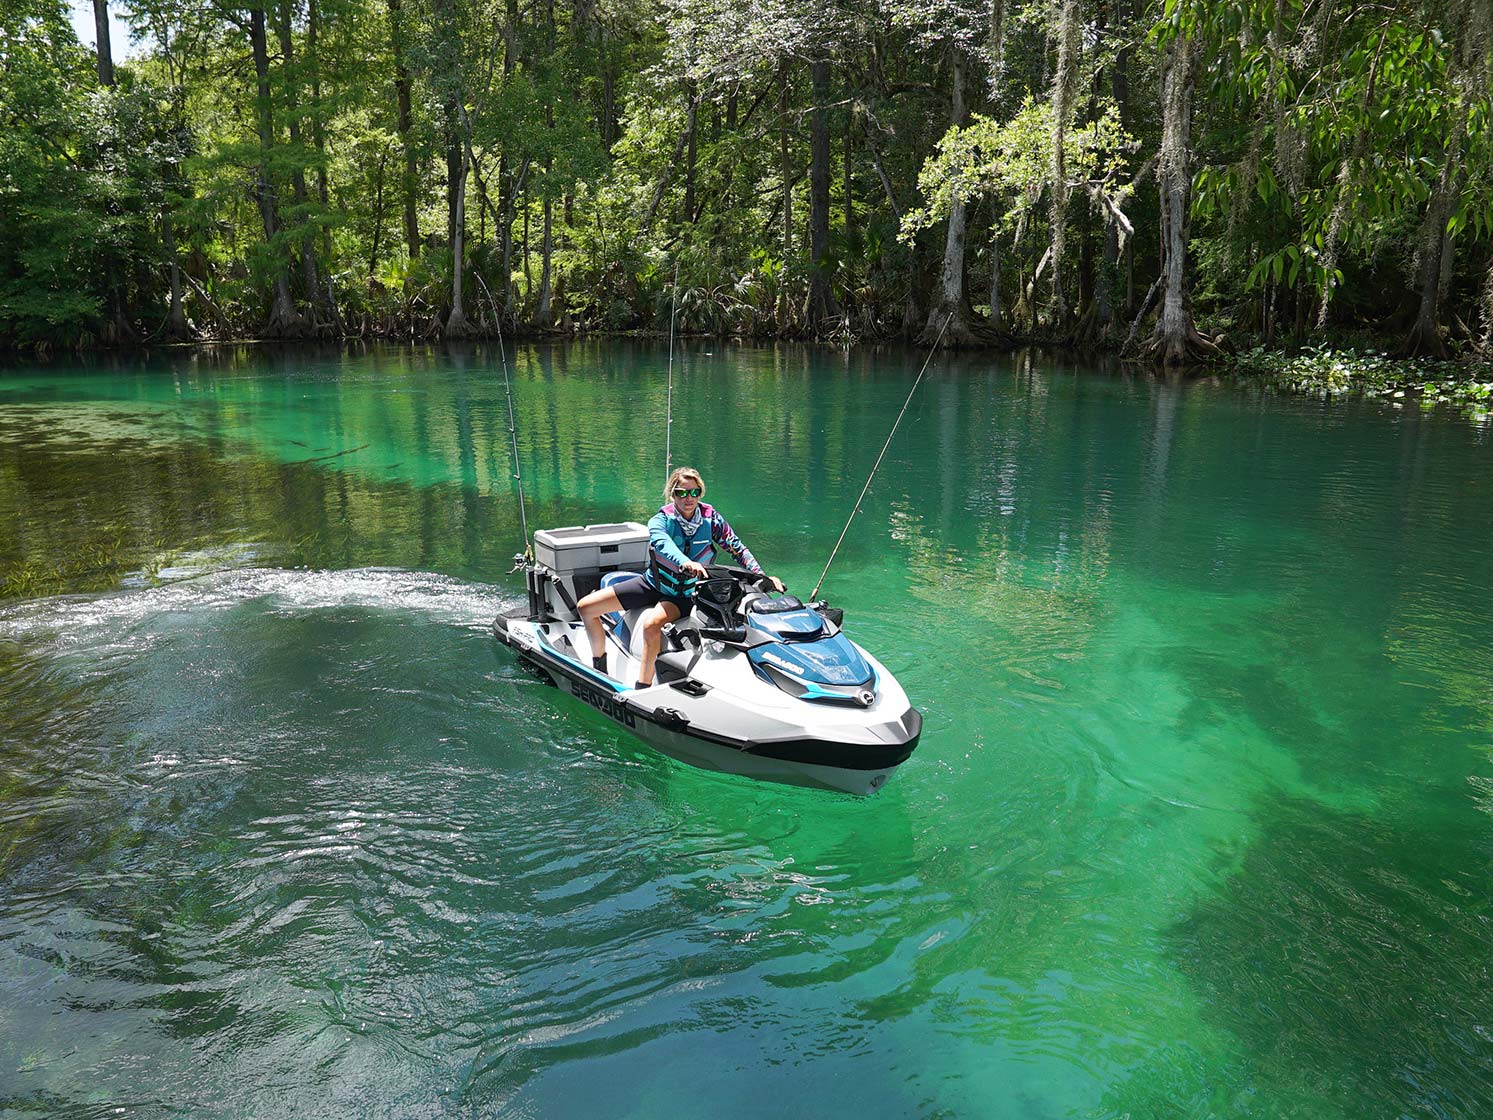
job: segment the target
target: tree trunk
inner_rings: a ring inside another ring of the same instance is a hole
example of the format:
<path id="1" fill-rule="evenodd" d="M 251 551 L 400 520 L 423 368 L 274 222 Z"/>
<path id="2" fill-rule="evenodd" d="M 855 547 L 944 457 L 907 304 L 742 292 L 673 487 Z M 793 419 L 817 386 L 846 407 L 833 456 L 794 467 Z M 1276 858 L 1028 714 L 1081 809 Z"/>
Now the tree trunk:
<path id="1" fill-rule="evenodd" d="M 685 88 L 690 108 L 690 119 L 686 130 L 687 142 L 685 157 L 685 188 L 681 224 L 693 224 L 696 213 L 696 172 L 697 150 L 696 130 L 698 95 L 695 81 L 686 81 Z"/>
<path id="2" fill-rule="evenodd" d="M 541 276 L 536 325 L 546 330 L 552 323 L 551 301 L 552 297 L 552 214 L 553 200 L 546 194 L 543 204 L 543 222 Z"/>
<path id="3" fill-rule="evenodd" d="M 964 286 L 964 266 L 967 216 L 965 202 L 956 195 L 951 203 L 937 298 L 933 302 L 919 340 L 923 345 L 932 345 L 942 337 L 941 345 L 951 347 L 974 345 L 982 341 L 975 333 L 966 305 Z M 964 125 L 964 62 L 956 48 L 951 50 L 952 73 L 951 124 L 960 126 Z"/>
<path id="4" fill-rule="evenodd" d="M 811 64 L 813 104 L 811 113 L 810 209 L 809 224 L 810 259 L 808 312 L 810 333 L 816 333 L 821 320 L 838 317 L 840 312 L 832 293 L 828 270 L 830 189 L 830 147 L 828 126 L 829 64 L 828 59 L 816 59 Z"/>
<path id="5" fill-rule="evenodd" d="M 843 141 L 843 195 L 845 235 L 848 240 L 855 230 L 854 206 L 853 145 L 855 110 L 853 104 L 847 111 Z"/>
<path id="6" fill-rule="evenodd" d="M 1070 191 L 1066 167 L 1066 131 L 1072 103 L 1078 57 L 1081 47 L 1076 0 L 1063 0 L 1060 11 L 1058 35 L 1058 53 L 1050 100 L 1052 111 L 1052 193 L 1051 230 L 1053 313 L 1053 326 L 1061 331 L 1068 317 L 1068 307 L 1063 280 L 1064 257 L 1066 245 L 1067 213 Z"/>
<path id="7" fill-rule="evenodd" d="M 1132 51 L 1130 36 L 1124 33 L 1128 27 L 1131 16 L 1128 0 L 1115 0 L 1115 24 L 1121 31 L 1120 45 L 1116 52 L 1111 73 L 1111 90 L 1122 126 L 1128 127 L 1130 121 L 1129 102 L 1129 73 Z"/>
<path id="8" fill-rule="evenodd" d="M 465 154 L 460 124 L 463 84 L 460 34 L 453 0 L 434 0 L 434 12 L 439 55 L 433 75 L 442 103 L 442 138 L 446 167 L 447 215 L 447 245 L 455 246 L 459 216 L 465 212 L 460 198 L 465 180 Z"/>
<path id="9" fill-rule="evenodd" d="M 1004 318 L 1001 300 L 1001 251 L 998 237 L 992 237 L 990 249 L 992 263 L 989 302 L 990 311 L 989 324 L 992 329 L 999 331 L 1004 329 Z"/>
<path id="10" fill-rule="evenodd" d="M 319 33 L 320 25 L 318 0 L 307 0 L 307 42 L 311 71 L 312 118 L 313 142 L 319 157 L 317 169 L 317 196 L 324 214 L 329 213 L 329 187 L 327 170 L 325 121 L 321 97 L 321 62 L 319 50 Z M 339 306 L 332 277 L 333 248 L 329 223 L 322 222 L 322 261 L 328 265 L 323 276 L 326 308 L 329 322 L 339 334 L 343 330 Z"/>
<path id="11" fill-rule="evenodd" d="M 1129 73 L 1132 50 L 1128 36 L 1122 36 L 1122 45 L 1116 52 L 1111 72 L 1111 91 L 1122 127 L 1129 130 L 1131 121 L 1129 105 Z M 1123 257 L 1124 283 L 1122 310 L 1115 316 L 1116 324 L 1130 314 L 1134 306 L 1133 257 L 1133 238 L 1127 238 L 1122 242 L 1111 227 L 1110 234 L 1114 237 L 1116 258 L 1112 277 L 1114 288 L 1118 290 L 1120 283 L 1121 257 Z M 1128 27 L 1131 15 L 1127 0 L 1115 0 L 1115 23 L 1122 31 Z"/>
<path id="12" fill-rule="evenodd" d="M 1097 340 L 1107 340 L 1112 333 L 1115 319 L 1113 304 L 1113 290 L 1118 271 L 1119 255 L 1119 232 L 1113 224 L 1105 221 L 1103 225 L 1103 255 L 1096 284 L 1095 326 Z"/>
<path id="13" fill-rule="evenodd" d="M 170 304 L 166 327 L 167 337 L 174 341 L 185 341 L 191 339 L 195 333 L 185 314 L 183 303 L 182 277 L 177 257 L 173 223 L 169 209 L 162 214 L 162 242 L 167 256 L 170 290 Z"/>
<path id="14" fill-rule="evenodd" d="M 250 10 L 250 39 L 256 77 L 256 114 L 260 147 L 260 155 L 255 192 L 261 214 L 267 244 L 273 245 L 278 231 L 275 195 L 269 174 L 270 154 L 275 143 L 267 48 L 265 11 L 262 3 L 256 3 Z M 271 337 L 294 337 L 305 333 L 305 324 L 296 310 L 291 297 L 287 263 L 277 259 L 272 266 L 274 293 L 273 302 L 265 333 Z"/>
<path id="15" fill-rule="evenodd" d="M 514 184 L 508 181 L 507 158 L 504 154 L 500 159 L 499 169 L 500 211 L 502 217 L 498 224 L 497 232 L 500 239 L 501 281 L 503 292 L 503 314 L 511 317 L 514 305 L 514 295 L 512 279 L 513 219 Z"/>
<path id="16" fill-rule="evenodd" d="M 1417 318 L 1401 351 L 1408 356 L 1446 357 L 1446 336 L 1440 321 L 1440 310 L 1450 272 L 1450 237 L 1446 231 L 1461 188 L 1461 154 L 1467 119 L 1465 106 L 1447 142 L 1443 166 L 1423 220 L 1417 256 L 1420 296 Z"/>
<path id="17" fill-rule="evenodd" d="M 826 106 L 830 96 L 830 64 L 828 58 L 816 58 L 809 65 L 809 73 L 814 89 L 814 106 L 809 113 L 809 333 L 816 333 L 823 319 L 839 317 L 840 312 L 830 285 L 829 267 L 830 231 L 830 141 L 829 110 Z"/>
<path id="18" fill-rule="evenodd" d="M 395 88 L 397 103 L 397 129 L 404 158 L 403 193 L 403 214 L 405 238 L 410 261 L 416 261 L 420 254 L 420 236 L 417 217 L 418 165 L 412 134 L 412 90 L 410 74 L 403 60 L 402 0 L 388 0 Z"/>
<path id="19" fill-rule="evenodd" d="M 295 68 L 295 61 L 292 20 L 294 0 L 281 0 L 278 14 L 277 29 L 281 50 L 286 119 L 290 143 L 297 153 L 292 175 L 292 186 L 297 209 L 304 213 L 309 199 L 304 171 L 299 156 L 301 137 L 296 91 L 299 83 Z M 316 309 L 320 299 L 320 284 L 313 229 L 306 224 L 300 241 L 303 282 L 312 324 L 317 320 Z"/>
<path id="20" fill-rule="evenodd" d="M 385 171 L 387 163 L 387 150 L 380 150 L 376 174 L 372 216 L 372 241 L 369 254 L 367 273 L 367 282 L 370 290 L 374 281 L 374 275 L 378 259 L 384 227 L 385 213 L 384 193 L 385 189 Z"/>
<path id="21" fill-rule="evenodd" d="M 1446 241 L 1442 235 L 1448 215 L 1446 203 L 1438 189 L 1429 202 L 1422 229 L 1419 265 L 1419 281 L 1420 297 L 1416 320 L 1401 350 L 1402 355 L 1443 358 L 1447 355 L 1446 337 L 1440 321 L 1440 309 L 1442 297 L 1442 264 Z"/>
<path id="22" fill-rule="evenodd" d="M 1191 179 L 1190 120 L 1192 86 L 1194 81 L 1194 47 L 1185 34 L 1179 34 L 1167 48 L 1164 63 L 1162 109 L 1162 141 L 1156 173 L 1160 198 L 1160 233 L 1162 241 L 1162 289 L 1161 312 L 1154 333 L 1146 345 L 1146 354 L 1159 366 L 1183 366 L 1216 356 L 1217 346 L 1197 333 L 1186 298 L 1186 256 L 1188 199 Z"/>
<path id="23" fill-rule="evenodd" d="M 532 267 L 530 249 L 530 210 L 528 186 L 526 182 L 521 193 L 522 217 L 522 238 L 521 242 L 522 258 L 522 269 L 524 277 L 524 298 L 526 305 L 532 295 L 533 290 Z"/>
<path id="24" fill-rule="evenodd" d="M 698 117 L 698 99 L 692 96 L 688 102 L 685 127 L 678 140 L 671 159 L 655 186 L 640 228 L 640 237 L 646 237 L 650 231 L 666 190 L 687 150 L 692 150 L 694 134 Z"/>
<path id="25" fill-rule="evenodd" d="M 506 150 L 500 155 L 499 178 L 500 204 L 502 208 L 502 220 L 500 224 L 502 284 L 504 293 L 502 314 L 511 320 L 515 314 L 516 293 L 512 275 L 513 225 L 519 188 L 526 179 L 528 164 L 526 160 L 510 181 L 508 170 L 509 164 Z M 518 60 L 517 26 L 520 14 L 517 0 L 505 0 L 504 48 L 503 71 L 505 79 L 510 78 L 516 68 Z"/>
<path id="26" fill-rule="evenodd" d="M 467 337 L 472 332 L 464 313 L 463 284 L 464 276 L 464 209 L 467 163 L 464 152 L 458 176 L 456 198 L 456 214 L 454 215 L 452 305 L 445 327 L 445 337 L 455 339 Z"/>
<path id="27" fill-rule="evenodd" d="M 617 138 L 616 81 L 608 46 L 610 36 L 603 25 L 600 29 L 599 52 L 601 57 L 602 79 L 600 125 L 601 138 L 604 149 L 609 153 Z"/>
<path id="28" fill-rule="evenodd" d="M 447 216 L 448 222 L 447 243 L 453 245 L 465 231 L 457 229 L 464 218 L 464 207 L 462 198 L 463 186 L 465 180 L 464 159 L 455 120 L 455 105 L 449 101 L 442 110 L 446 120 L 443 126 L 447 183 Z"/>
<path id="29" fill-rule="evenodd" d="M 110 27 L 107 0 L 93 0 L 96 34 L 96 56 L 98 80 L 101 86 L 110 87 L 115 86 L 115 79 L 111 48 Z"/>
<path id="30" fill-rule="evenodd" d="M 779 149 L 781 184 L 782 245 L 783 269 L 781 273 L 778 317 L 778 329 L 781 334 L 789 328 L 791 302 L 788 291 L 789 263 L 793 242 L 792 197 L 792 177 L 789 161 L 789 99 L 790 87 L 787 60 L 779 63 Z"/>
<path id="31" fill-rule="evenodd" d="M 1118 282 L 1121 244 L 1119 228 L 1100 210 L 1104 238 L 1102 259 L 1095 288 L 1094 339 L 1101 343 L 1109 341 L 1114 333 L 1116 316 L 1114 306 L 1115 290 Z M 1129 46 L 1119 48 L 1108 68 L 1110 91 L 1123 121 L 1127 119 L 1128 81 L 1127 74 Z M 1096 13 L 1096 24 L 1101 30 L 1101 38 L 1109 35 L 1109 11 L 1107 3 L 1100 3 Z M 1124 12 L 1117 9 L 1117 20 L 1123 30 Z"/>
<path id="32" fill-rule="evenodd" d="M 903 212 L 897 199 L 890 179 L 884 168 L 868 116 L 863 121 L 863 133 L 866 137 L 873 167 L 882 185 L 890 208 L 898 226 L 902 224 Z"/>
<path id="33" fill-rule="evenodd" d="M 1481 355 L 1486 358 L 1493 350 L 1493 259 L 1490 259 L 1484 273 L 1484 279 L 1479 298 L 1479 313 L 1482 329 L 1482 333 L 1477 345 Z"/>
<path id="34" fill-rule="evenodd" d="M 854 136 L 856 110 L 853 101 L 847 108 L 842 144 L 843 175 L 844 237 L 848 259 L 844 263 L 845 316 L 848 323 L 854 317 L 858 317 L 862 304 L 856 295 L 860 284 L 859 275 L 854 263 L 860 255 L 854 247 L 860 245 L 855 223 L 853 164 Z M 868 330 L 874 328 L 874 322 L 867 322 L 865 326 Z"/>
<path id="35" fill-rule="evenodd" d="M 551 318 L 549 311 L 549 301 L 554 283 L 554 201 L 549 195 L 551 184 L 549 173 L 555 165 L 545 159 L 545 229 L 539 251 L 539 310 L 534 317 L 534 325 L 548 329 Z M 554 109 L 545 105 L 545 124 L 554 127 Z M 690 123 L 690 150 L 694 150 L 694 121 Z"/>

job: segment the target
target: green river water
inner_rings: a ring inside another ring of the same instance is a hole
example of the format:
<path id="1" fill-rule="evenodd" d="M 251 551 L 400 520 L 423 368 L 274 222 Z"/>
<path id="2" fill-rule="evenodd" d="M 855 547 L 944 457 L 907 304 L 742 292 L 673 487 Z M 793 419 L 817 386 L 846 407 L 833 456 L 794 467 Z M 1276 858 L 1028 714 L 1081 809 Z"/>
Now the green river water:
<path id="1" fill-rule="evenodd" d="M 921 747 L 877 796 L 861 799 L 702 772 L 665 758 L 522 670 L 488 630 L 522 588 L 508 570 L 520 537 L 497 352 L 474 350 L 234 351 L 0 370 L 0 1117 L 1489 1117 L 1493 1099 L 1493 432 L 1439 412 L 1274 396 L 1244 385 L 1177 383 L 1023 357 L 935 359 L 825 586 L 852 636 L 884 660 L 926 716 Z M 924 356 L 759 350 L 692 344 L 676 360 L 674 459 L 700 467 L 715 502 L 770 571 L 806 593 L 819 573 Z M 648 517 L 663 475 L 664 348 L 613 343 L 519 349 L 512 370 L 530 528 Z"/>

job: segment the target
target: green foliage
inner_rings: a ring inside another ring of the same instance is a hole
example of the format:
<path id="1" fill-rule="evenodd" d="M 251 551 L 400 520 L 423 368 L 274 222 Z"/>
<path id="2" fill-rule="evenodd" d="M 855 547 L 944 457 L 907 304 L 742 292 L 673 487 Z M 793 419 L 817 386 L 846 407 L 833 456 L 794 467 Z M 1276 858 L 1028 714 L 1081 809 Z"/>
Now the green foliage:
<path id="1" fill-rule="evenodd" d="M 1339 350 L 1323 346 L 1292 352 L 1255 348 L 1232 359 L 1234 370 L 1264 379 L 1268 384 L 1292 392 L 1327 397 L 1353 395 L 1416 403 L 1421 409 L 1450 406 L 1481 425 L 1493 422 L 1493 369 L 1470 367 L 1454 362 L 1396 358 L 1374 351 Z"/>
<path id="2" fill-rule="evenodd" d="M 1224 234 L 1243 245 L 1237 256 L 1245 291 L 1270 286 L 1307 290 L 1321 301 L 1345 281 L 1343 258 L 1374 265 L 1385 251 L 1399 247 L 1401 261 L 1415 255 L 1414 239 L 1444 171 L 1460 177 L 1462 185 L 1445 229 L 1452 241 L 1493 233 L 1493 202 L 1485 174 L 1460 174 L 1461 168 L 1490 166 L 1490 95 L 1484 59 L 1480 75 L 1459 61 L 1457 48 L 1436 25 L 1407 17 L 1403 5 L 1373 3 L 1344 20 L 1324 19 L 1319 8 L 1255 0 L 1242 5 L 1178 5 L 1178 18 L 1209 45 L 1214 63 L 1205 69 L 1209 104 L 1221 110 L 1217 135 L 1233 154 L 1203 165 L 1195 172 L 1193 216 L 1203 227 L 1222 222 Z M 1486 42 L 1487 30 L 1468 23 L 1458 29 L 1461 43 Z M 1455 11 L 1432 11 L 1429 18 L 1456 20 Z"/>
<path id="3" fill-rule="evenodd" d="M 955 197 L 967 204 L 993 198 L 1001 218 L 992 228 L 993 235 L 1014 225 L 1024 213 L 1029 213 L 1052 186 L 1052 150 L 1055 142 L 1051 104 L 1028 98 L 1015 116 L 1005 124 L 977 114 L 968 127 L 950 127 L 919 174 L 919 186 L 927 205 L 906 214 L 901 237 L 909 241 L 917 232 L 945 219 Z M 1068 126 L 1062 138 L 1070 180 L 1106 182 L 1126 172 L 1132 141 L 1123 128 L 1114 104 L 1098 104 L 1099 115 L 1085 126 Z M 1122 206 L 1132 191 L 1127 187 L 1113 193 L 1114 202 Z"/>
<path id="4" fill-rule="evenodd" d="M 1450 257 L 1435 279 L 1459 347 L 1483 327 L 1493 226 L 1493 120 L 1488 22 L 1465 0 L 1375 0 L 1346 18 L 1304 0 L 1174 1 L 1135 10 L 1094 3 L 996 4 L 957 0 L 879 0 L 835 7 L 671 0 L 293 0 L 267 7 L 266 99 L 260 97 L 246 8 L 197 0 L 133 0 L 127 10 L 146 50 L 117 64 L 118 86 L 102 89 L 59 0 L 12 0 L 0 10 L 0 345 L 122 343 L 162 333 L 175 281 L 198 332 L 222 338 L 267 330 L 283 291 L 310 330 L 433 338 L 449 318 L 458 275 L 476 329 L 663 330 L 678 264 L 680 321 L 687 331 L 878 338 L 921 327 L 943 270 L 943 225 L 958 198 L 970 224 L 964 302 L 982 305 L 997 261 L 1017 323 L 1064 338 L 1086 331 L 1102 287 L 1111 322 L 1131 319 L 1161 266 L 1156 174 L 1165 53 L 1181 40 L 1197 52 L 1191 108 L 1188 294 L 1199 318 L 1244 333 L 1299 335 L 1323 313 L 1399 333 L 1426 286 L 1420 266 L 1444 238 Z M 455 181 L 467 161 L 462 261 L 454 261 Z M 810 315 L 808 291 L 824 278 L 842 316 Z M 1051 314 L 1032 312 L 1045 254 L 1053 261 Z M 828 174 L 809 175 L 815 122 L 828 133 Z M 970 117 L 949 129 L 956 68 Z M 810 80 L 812 62 L 830 59 L 829 89 Z M 811 251 L 810 211 L 829 222 Z"/>
<path id="5" fill-rule="evenodd" d="M 0 12 L 0 241 L 0 342 L 9 337 L 55 342 L 99 327 L 112 284 L 129 284 L 147 252 L 145 232 L 157 133 L 152 92 L 139 89 L 93 90 L 86 81 L 90 68 L 60 4 L 30 0 Z"/>

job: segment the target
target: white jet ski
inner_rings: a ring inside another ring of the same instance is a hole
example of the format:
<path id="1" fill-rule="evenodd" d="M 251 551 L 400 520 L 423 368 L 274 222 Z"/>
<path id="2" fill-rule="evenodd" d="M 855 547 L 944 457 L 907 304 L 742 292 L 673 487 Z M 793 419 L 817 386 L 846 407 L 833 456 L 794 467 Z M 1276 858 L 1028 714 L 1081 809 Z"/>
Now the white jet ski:
<path id="1" fill-rule="evenodd" d="M 653 686 L 635 690 L 642 649 L 641 610 L 605 615 L 607 673 L 592 668 L 590 644 L 575 605 L 584 595 L 644 570 L 648 556 L 648 529 L 632 522 L 536 531 L 534 559 L 524 559 L 529 604 L 495 620 L 494 634 L 551 683 L 625 727 L 667 755 L 703 768 L 866 795 L 878 789 L 917 746 L 923 721 L 896 680 L 877 660 L 841 633 L 841 613 L 821 602 L 805 605 L 792 595 L 771 595 L 763 577 L 736 568 L 715 567 L 697 584 L 694 614 L 665 628 Z"/>

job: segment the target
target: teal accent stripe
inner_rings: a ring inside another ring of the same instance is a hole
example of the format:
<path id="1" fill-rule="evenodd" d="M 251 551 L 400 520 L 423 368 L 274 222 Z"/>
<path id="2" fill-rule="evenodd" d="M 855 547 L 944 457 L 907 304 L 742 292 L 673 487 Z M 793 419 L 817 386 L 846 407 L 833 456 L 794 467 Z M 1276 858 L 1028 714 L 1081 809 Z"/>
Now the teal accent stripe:
<path id="1" fill-rule="evenodd" d="M 536 629 L 537 636 L 546 649 L 556 657 L 579 670 L 583 675 L 616 693 L 626 691 L 625 687 L 609 677 L 599 673 L 593 668 L 582 663 L 562 652 L 549 641 L 546 635 Z"/>

